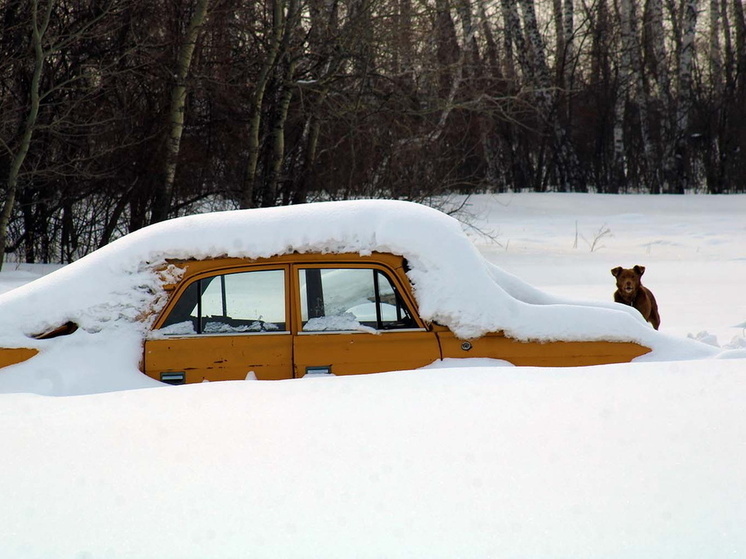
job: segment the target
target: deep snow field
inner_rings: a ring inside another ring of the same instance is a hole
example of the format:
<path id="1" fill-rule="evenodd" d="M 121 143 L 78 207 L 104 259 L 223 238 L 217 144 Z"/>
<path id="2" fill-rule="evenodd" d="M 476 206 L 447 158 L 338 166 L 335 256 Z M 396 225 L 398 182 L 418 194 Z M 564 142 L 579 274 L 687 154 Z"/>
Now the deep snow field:
<path id="1" fill-rule="evenodd" d="M 647 266 L 642 282 L 655 293 L 661 312 L 661 331 L 681 336 L 696 335 L 706 332 L 717 338 L 718 345 L 741 344 L 746 332 L 746 196 L 684 196 L 549 194 L 508 195 L 473 197 L 467 210 L 475 215 L 474 225 L 494 236 L 498 245 L 476 237 L 475 241 L 489 260 L 533 285 L 553 294 L 595 300 L 612 300 L 615 285 L 610 270 L 618 265 L 629 269 L 636 264 Z"/>
<path id="2" fill-rule="evenodd" d="M 284 381 L 217 383 L 66 397 L 0 394 L 0 558 L 337 558 L 705 558 L 746 557 L 746 352 L 730 352 L 730 359 L 636 363 L 573 369 L 512 368 L 453 361 L 422 371 Z M 561 194 L 474 196 L 467 203 L 470 236 L 488 260 L 552 295 L 608 303 L 615 288 L 611 267 L 646 265 L 643 281 L 658 297 L 663 333 L 701 338 L 727 349 L 746 348 L 746 196 L 616 196 Z M 55 267 L 8 263 L 0 274 L 0 292 L 10 290 Z M 103 374 L 111 364 L 97 356 Z"/>

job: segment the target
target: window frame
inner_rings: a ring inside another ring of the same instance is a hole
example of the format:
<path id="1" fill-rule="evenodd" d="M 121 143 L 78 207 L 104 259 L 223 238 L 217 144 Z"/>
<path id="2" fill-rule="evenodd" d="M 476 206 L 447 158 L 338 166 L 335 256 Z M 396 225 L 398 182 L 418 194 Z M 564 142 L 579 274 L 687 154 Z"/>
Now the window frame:
<path id="1" fill-rule="evenodd" d="M 399 302 L 406 310 L 416 326 L 405 328 L 395 328 L 385 329 L 373 328 L 376 335 L 384 335 L 389 333 L 419 332 L 429 330 L 422 321 L 415 305 L 410 299 L 408 290 L 403 288 L 395 271 L 377 260 L 363 260 L 359 261 L 339 260 L 296 262 L 291 267 L 291 278 L 293 285 L 293 330 L 296 335 L 355 334 L 371 334 L 363 330 L 330 330 L 308 331 L 303 329 L 301 286 L 300 274 L 302 270 L 311 269 L 360 269 L 371 270 L 384 275 L 392 286 Z M 378 274 L 373 274 L 374 281 L 376 286 L 376 303 L 380 303 L 380 292 Z M 376 319 L 380 323 L 380 316 Z M 379 313 L 378 307 L 375 312 Z"/>
<path id="2" fill-rule="evenodd" d="M 197 305 L 199 309 L 198 314 L 198 331 L 193 333 L 173 334 L 160 333 L 161 336 L 169 338 L 220 336 L 267 335 L 281 335 L 292 334 L 291 313 L 290 303 L 292 299 L 290 291 L 291 287 L 289 279 L 290 273 L 290 265 L 282 263 L 275 264 L 268 263 L 255 265 L 244 265 L 226 268 L 217 268 L 209 270 L 190 276 L 178 284 L 152 328 L 152 333 L 157 335 L 173 310 L 190 287 L 206 279 L 212 280 L 234 274 L 248 273 L 266 271 L 283 271 L 284 307 L 284 329 L 275 331 L 252 331 L 216 332 L 203 332 L 201 312 L 202 300 L 205 290 L 198 289 Z M 224 290 L 224 280 L 220 280 L 221 290 Z"/>
<path id="3" fill-rule="evenodd" d="M 388 253 L 374 252 L 369 255 L 362 255 L 355 253 L 294 253 L 255 259 L 228 257 L 209 259 L 168 259 L 164 268 L 164 278 L 173 278 L 173 269 L 179 270 L 176 281 L 165 281 L 163 287 L 169 300 L 159 311 L 150 326 L 152 336 L 159 338 L 158 331 L 183 293 L 191 283 L 202 278 L 237 272 L 280 269 L 284 270 L 286 330 L 277 332 L 258 332 L 168 335 L 167 338 L 244 335 L 315 335 L 335 333 L 344 334 L 365 334 L 357 331 L 332 331 L 304 332 L 302 328 L 298 268 L 373 268 L 384 273 L 398 292 L 402 302 L 411 315 L 416 327 L 409 329 L 376 330 L 378 334 L 431 331 L 434 326 L 420 317 L 419 310 L 406 274 L 406 260 L 401 256 Z"/>

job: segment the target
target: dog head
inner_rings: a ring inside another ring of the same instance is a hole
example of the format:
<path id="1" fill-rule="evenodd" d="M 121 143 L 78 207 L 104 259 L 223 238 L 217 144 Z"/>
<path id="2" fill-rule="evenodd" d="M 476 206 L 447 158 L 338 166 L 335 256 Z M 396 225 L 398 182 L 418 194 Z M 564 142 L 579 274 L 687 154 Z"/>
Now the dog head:
<path id="1" fill-rule="evenodd" d="M 611 271 L 612 275 L 616 278 L 616 284 L 619 292 L 626 296 L 633 296 L 639 288 L 641 284 L 641 277 L 645 271 L 645 267 L 637 265 L 631 269 L 627 269 L 620 267 L 613 268 Z"/>

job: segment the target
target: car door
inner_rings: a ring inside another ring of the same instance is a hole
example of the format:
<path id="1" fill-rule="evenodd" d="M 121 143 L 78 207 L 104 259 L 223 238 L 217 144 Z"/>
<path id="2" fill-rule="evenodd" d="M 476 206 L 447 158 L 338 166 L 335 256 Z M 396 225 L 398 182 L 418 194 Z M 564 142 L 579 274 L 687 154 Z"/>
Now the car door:
<path id="1" fill-rule="evenodd" d="M 289 326 L 288 283 L 288 265 L 278 266 L 254 267 L 220 272 L 210 272 L 191 278 L 176 291 L 145 343 L 143 368 L 146 374 L 158 380 L 175 384 L 216 380 L 271 379 L 292 378 L 292 336 Z"/>
<path id="2" fill-rule="evenodd" d="M 332 374 L 339 375 L 378 372 L 422 367 L 440 359 L 440 348 L 435 334 L 429 331 L 413 311 L 414 307 L 393 272 L 382 265 L 332 262 L 328 264 L 299 264 L 292 267 L 295 310 L 292 316 L 295 322 L 294 351 L 295 376 L 300 377 L 309 374 Z"/>

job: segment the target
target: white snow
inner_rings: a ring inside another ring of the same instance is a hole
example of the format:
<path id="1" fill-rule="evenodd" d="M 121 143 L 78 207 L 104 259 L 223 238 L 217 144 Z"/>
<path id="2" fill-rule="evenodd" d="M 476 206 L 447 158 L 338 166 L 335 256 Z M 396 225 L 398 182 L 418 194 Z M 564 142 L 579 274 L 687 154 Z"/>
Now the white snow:
<path id="1" fill-rule="evenodd" d="M 199 218 L 185 226 L 165 225 L 109 246 L 105 252 L 0 296 L 0 338 L 27 345 L 14 326 L 29 334 L 72 318 L 84 327 L 75 334 L 40 343 L 43 352 L 26 363 L 0 371 L 1 390 L 37 394 L 0 394 L 0 558 L 18 559 L 58 557 L 93 558 L 374 557 L 709 558 L 746 556 L 746 421 L 746 347 L 743 324 L 746 319 L 746 196 L 678 197 L 522 194 L 471 198 L 475 226 L 493 232 L 499 244 L 473 234 L 478 252 L 462 240 L 441 243 L 444 234 L 460 228 L 447 218 L 427 232 L 431 239 L 392 238 L 410 233 L 412 224 L 399 225 L 399 215 L 379 215 L 350 242 L 333 244 L 334 237 L 355 230 L 363 214 L 341 217 L 341 223 L 307 221 L 282 238 L 270 235 L 268 251 L 304 250 L 323 230 L 332 251 L 366 251 L 375 241 L 412 259 L 419 301 L 430 313 L 468 330 L 485 315 L 468 303 L 458 310 L 435 280 L 444 261 L 454 255 L 459 267 L 482 262 L 483 270 L 474 273 L 474 301 L 487 292 L 514 323 L 515 332 L 528 336 L 574 335 L 630 322 L 638 335 L 657 344 L 653 362 L 566 369 L 519 368 L 494 360 L 448 360 L 418 371 L 271 382 L 237 382 L 119 391 L 158 384 L 136 373 L 142 331 L 136 312 L 158 297 L 155 275 L 139 261 L 161 262 L 169 235 L 196 229 Z M 614 286 L 611 267 L 645 265 L 644 283 L 654 291 L 661 307 L 661 333 L 655 333 L 629 313 L 609 310 Z M 204 251 L 261 256 L 259 230 L 241 240 L 208 232 L 209 216 L 198 236 Z M 38 270 L 11 266 L 0 275 L 0 292 L 23 282 Z M 55 398 L 38 394 L 107 393 Z M 610 229 L 590 251 L 595 233 Z M 585 299 L 584 311 L 567 303 Z M 535 324 L 552 315 L 558 324 Z M 187 250 L 189 237 L 172 248 Z"/>
<path id="2" fill-rule="evenodd" d="M 705 367 L 699 362 L 623 365 L 577 369 L 465 368 L 275 382 L 232 382 L 65 398 L 6 394 L 0 407 L 0 438 L 3 442 L 0 484 L 0 556 L 11 559 L 61 557 L 158 558 L 450 558 L 457 557 L 670 558 L 739 557 L 746 553 L 746 472 L 746 425 L 743 420 L 746 381 L 743 363 L 726 361 Z"/>
<path id="3" fill-rule="evenodd" d="M 331 331 L 353 331 L 366 332 L 374 335 L 380 333 L 372 327 L 366 326 L 360 323 L 354 314 L 350 313 L 345 313 L 340 315 L 315 318 L 311 318 L 303 327 L 303 330 L 308 332 Z"/>

